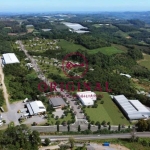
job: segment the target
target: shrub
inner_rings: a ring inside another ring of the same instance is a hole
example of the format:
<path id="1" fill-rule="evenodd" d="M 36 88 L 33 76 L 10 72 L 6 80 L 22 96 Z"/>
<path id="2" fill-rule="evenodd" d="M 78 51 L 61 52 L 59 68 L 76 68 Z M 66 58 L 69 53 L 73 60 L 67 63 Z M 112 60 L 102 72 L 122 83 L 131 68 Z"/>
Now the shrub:
<path id="1" fill-rule="evenodd" d="M 91 124 L 94 125 L 96 123 L 93 121 L 91 121 Z"/>
<path id="2" fill-rule="evenodd" d="M 48 146 L 50 142 L 50 140 L 51 139 L 47 138 L 45 140 L 45 145 Z"/>
<path id="3" fill-rule="evenodd" d="M 99 125 L 100 123 L 98 120 L 95 124 L 95 125 Z"/>
<path id="4" fill-rule="evenodd" d="M 55 119 L 58 120 L 59 117 L 57 115 Z"/>
<path id="5" fill-rule="evenodd" d="M 103 120 L 102 125 L 105 125 L 106 123 L 106 121 L 104 121 Z"/>
<path id="6" fill-rule="evenodd" d="M 108 122 L 107 125 L 110 125 L 110 122 Z"/>
<path id="7" fill-rule="evenodd" d="M 101 101 L 101 104 L 104 104 L 104 101 Z"/>

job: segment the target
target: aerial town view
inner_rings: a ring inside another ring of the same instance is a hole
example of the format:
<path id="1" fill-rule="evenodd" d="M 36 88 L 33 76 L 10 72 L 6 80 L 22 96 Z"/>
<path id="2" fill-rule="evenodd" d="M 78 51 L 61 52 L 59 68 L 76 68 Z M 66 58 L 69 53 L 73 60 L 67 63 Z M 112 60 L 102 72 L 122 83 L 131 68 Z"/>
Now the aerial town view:
<path id="1" fill-rule="evenodd" d="M 150 1 L 128 0 L 125 1 L 109 0 L 104 1 L 100 0 L 83 0 L 79 1 L 55 0 L 48 1 L 44 0 L 32 0 L 28 1 L 18 0 L 15 1 L 7 0 L 0 3 L 0 150 L 150 150 L 150 19 Z"/>

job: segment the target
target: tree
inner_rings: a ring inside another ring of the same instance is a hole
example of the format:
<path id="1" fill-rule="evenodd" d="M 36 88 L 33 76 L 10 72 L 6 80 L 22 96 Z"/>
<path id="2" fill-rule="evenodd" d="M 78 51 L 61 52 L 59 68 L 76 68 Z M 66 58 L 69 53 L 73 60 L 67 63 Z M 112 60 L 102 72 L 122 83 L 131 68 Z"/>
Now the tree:
<path id="1" fill-rule="evenodd" d="M 99 122 L 98 126 L 98 130 L 102 129 L 101 128 L 101 124 Z"/>
<path id="2" fill-rule="evenodd" d="M 140 131 L 146 131 L 148 129 L 148 125 L 147 121 L 146 121 L 142 119 L 141 120 L 140 119 L 136 125 L 138 128 L 137 130 Z"/>
<path id="3" fill-rule="evenodd" d="M 81 130 L 81 128 L 79 124 L 78 126 L 78 132 L 82 131 Z"/>
<path id="4" fill-rule="evenodd" d="M 119 123 L 118 127 L 118 131 L 122 130 L 121 129 L 121 125 Z"/>
<path id="5" fill-rule="evenodd" d="M 68 127 L 66 128 L 68 128 L 68 132 L 70 132 L 70 125 L 68 123 Z"/>
<path id="6" fill-rule="evenodd" d="M 96 123 L 93 121 L 90 123 L 93 125 Z"/>
<path id="7" fill-rule="evenodd" d="M 111 125 L 109 124 L 108 130 L 111 130 Z"/>
<path id="8" fill-rule="evenodd" d="M 59 124 L 57 124 L 57 132 L 59 132 Z"/>
<path id="9" fill-rule="evenodd" d="M 30 136 L 29 139 L 33 146 L 34 144 L 36 146 L 41 144 L 41 140 L 39 136 L 40 136 L 39 132 L 38 132 L 34 130 Z"/>
<path id="10" fill-rule="evenodd" d="M 70 147 L 73 148 L 74 148 L 74 144 L 75 140 L 71 137 L 69 139 Z"/>
<path id="11" fill-rule="evenodd" d="M 95 125 L 99 125 L 100 123 L 98 120 L 95 124 Z"/>
<path id="12" fill-rule="evenodd" d="M 88 130 L 91 130 L 91 124 L 89 122 L 88 126 Z"/>
<path id="13" fill-rule="evenodd" d="M 50 142 L 50 139 L 49 138 L 45 138 L 45 145 L 48 146 Z"/>
<path id="14" fill-rule="evenodd" d="M 103 120 L 102 125 L 105 125 L 106 123 L 106 121 L 104 121 Z"/>

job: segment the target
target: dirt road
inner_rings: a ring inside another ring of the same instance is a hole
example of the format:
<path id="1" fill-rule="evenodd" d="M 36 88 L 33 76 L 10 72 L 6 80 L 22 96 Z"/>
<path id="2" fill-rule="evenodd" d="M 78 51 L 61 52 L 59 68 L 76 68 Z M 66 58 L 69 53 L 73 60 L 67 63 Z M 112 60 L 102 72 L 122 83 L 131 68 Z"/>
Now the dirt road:
<path id="1" fill-rule="evenodd" d="M 10 108 L 9 97 L 6 86 L 5 87 L 4 79 L 4 75 L 2 67 L 1 63 L 2 65 L 2 60 L 0 56 L 0 71 L 1 81 L 0 82 L 2 83 L 2 87 L 4 95 L 4 97 L 8 111 Z"/>

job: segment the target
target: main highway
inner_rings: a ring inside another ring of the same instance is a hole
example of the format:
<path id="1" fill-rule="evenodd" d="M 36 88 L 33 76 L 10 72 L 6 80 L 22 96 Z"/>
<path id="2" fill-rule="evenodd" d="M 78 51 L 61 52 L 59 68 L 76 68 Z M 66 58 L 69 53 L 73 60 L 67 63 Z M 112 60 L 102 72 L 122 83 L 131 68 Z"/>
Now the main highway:
<path id="1" fill-rule="evenodd" d="M 60 141 L 67 140 L 71 137 L 72 137 L 76 140 L 90 140 L 105 139 L 111 139 L 126 138 L 131 138 L 131 134 L 129 133 L 122 133 L 124 134 L 120 133 L 122 134 L 107 134 L 103 135 L 105 134 L 93 135 L 95 134 L 91 135 L 58 135 L 60 136 L 56 135 L 48 135 L 40 136 L 40 137 L 43 141 L 45 138 L 49 138 L 52 141 Z M 150 132 L 137 132 L 135 133 L 136 137 L 150 137 Z"/>

